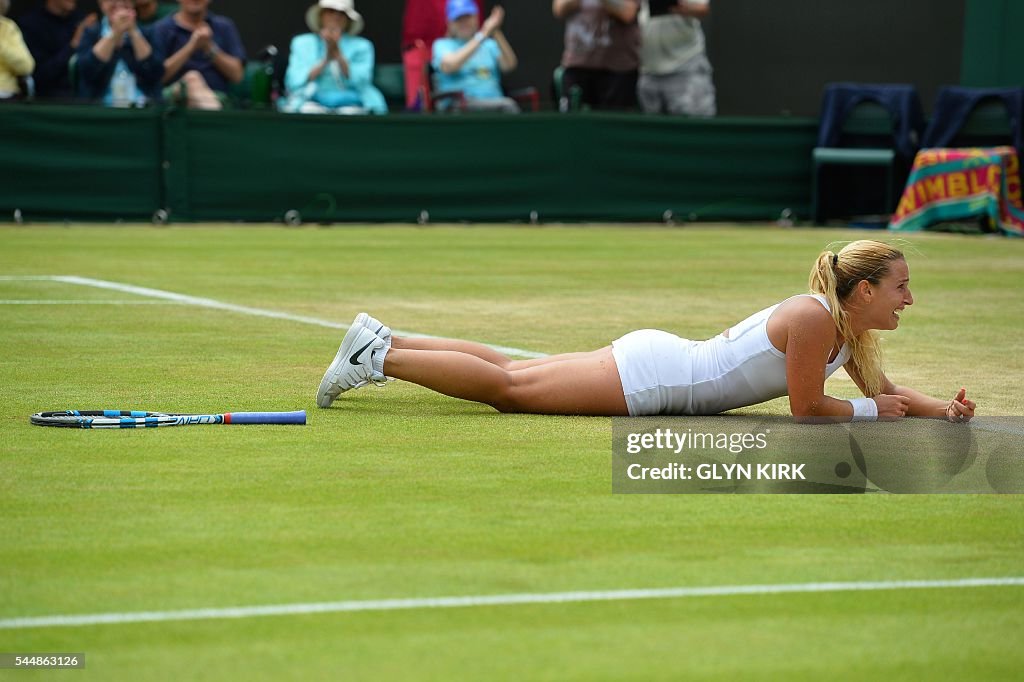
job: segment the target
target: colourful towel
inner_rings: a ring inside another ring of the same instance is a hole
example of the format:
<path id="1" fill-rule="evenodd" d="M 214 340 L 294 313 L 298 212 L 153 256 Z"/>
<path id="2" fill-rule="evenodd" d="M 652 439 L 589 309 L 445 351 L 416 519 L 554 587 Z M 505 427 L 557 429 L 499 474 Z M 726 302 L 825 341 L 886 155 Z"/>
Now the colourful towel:
<path id="1" fill-rule="evenodd" d="M 889 225 L 891 231 L 919 231 L 935 223 L 960 220 L 981 216 L 988 216 L 990 226 L 1009 235 L 1024 236 L 1024 208 L 1021 197 L 1021 184 L 1018 155 L 1012 147 L 941 149 L 923 149 L 916 155 L 913 167 L 897 209 Z"/>

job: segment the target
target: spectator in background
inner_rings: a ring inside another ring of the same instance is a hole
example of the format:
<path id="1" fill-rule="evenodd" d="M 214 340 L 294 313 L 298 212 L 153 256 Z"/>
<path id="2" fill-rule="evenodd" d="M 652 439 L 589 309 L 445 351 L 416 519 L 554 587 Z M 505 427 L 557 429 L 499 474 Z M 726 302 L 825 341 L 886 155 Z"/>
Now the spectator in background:
<path id="1" fill-rule="evenodd" d="M 33 76 L 37 98 L 69 98 L 73 96 L 69 73 L 69 61 L 79 45 L 84 31 L 98 21 L 95 12 L 87 15 L 77 9 L 77 0 L 45 0 L 41 4 L 21 15 L 18 22 L 26 44 L 36 62 Z"/>
<path id="2" fill-rule="evenodd" d="M 580 103 L 594 109 L 630 109 L 636 107 L 640 40 L 640 32 L 637 20 L 640 0 L 552 0 L 552 11 L 555 17 L 565 20 L 564 50 L 561 64 L 564 68 L 560 109 L 569 109 L 572 90 L 578 90 Z"/>
<path id="3" fill-rule="evenodd" d="M 375 52 L 372 42 L 357 35 L 364 29 L 364 19 L 355 9 L 353 0 L 321 0 L 306 11 L 306 22 L 311 32 L 297 36 L 292 40 L 285 84 L 288 95 L 281 105 L 282 111 L 306 113 L 387 113 L 387 106 L 383 95 L 372 83 L 375 61 Z"/>
<path id="4" fill-rule="evenodd" d="M 8 99 L 21 93 L 17 78 L 30 75 L 34 69 L 35 63 L 25 43 L 20 30 L 15 22 L 7 18 L 6 14 L 9 8 L 9 0 L 0 0 L 0 99 Z"/>
<path id="5" fill-rule="evenodd" d="M 143 28 L 147 28 L 152 26 L 159 21 L 173 14 L 177 11 L 177 4 L 170 2 L 159 2 L 156 0 L 134 0 L 136 13 L 136 22 L 139 27 Z"/>
<path id="6" fill-rule="evenodd" d="M 77 94 L 84 99 L 101 101 L 104 105 L 117 107 L 144 106 L 148 101 L 159 101 L 162 86 L 163 60 L 159 50 L 153 48 L 154 42 L 151 29 L 141 29 L 137 24 L 134 0 L 100 0 L 100 8 L 104 16 L 100 24 L 89 28 L 83 36 L 77 52 Z"/>
<path id="7" fill-rule="evenodd" d="M 448 23 L 446 9 L 446 0 L 406 0 L 403 16 L 402 50 L 404 50 L 419 40 L 431 47 L 436 40 L 448 34 Z M 483 15 L 483 5 L 482 0 L 473 0 L 477 8 L 478 16 Z"/>
<path id="8" fill-rule="evenodd" d="M 648 17 L 641 17 L 642 34 L 640 74 L 638 88 L 638 98 L 644 113 L 664 113 L 708 117 L 716 115 L 715 90 L 712 78 L 712 69 L 706 55 L 704 35 L 700 20 L 710 14 L 709 0 L 647 0 Z"/>
<path id="9" fill-rule="evenodd" d="M 518 62 L 515 54 L 501 30 L 505 14 L 503 8 L 496 6 L 481 27 L 477 4 L 472 0 L 447 0 L 448 37 L 437 40 L 433 46 L 432 66 L 437 73 L 437 92 L 457 91 L 462 92 L 467 110 L 518 113 L 520 109 L 516 102 L 503 94 L 499 73 L 508 72 L 516 68 Z"/>
<path id="10" fill-rule="evenodd" d="M 164 96 L 175 101 L 185 101 L 190 108 L 217 110 L 223 107 L 230 83 L 240 83 L 244 76 L 245 51 L 233 20 L 208 11 L 210 0 L 179 0 L 179 11 L 153 25 L 159 49 L 165 55 L 163 83 L 170 86 Z"/>

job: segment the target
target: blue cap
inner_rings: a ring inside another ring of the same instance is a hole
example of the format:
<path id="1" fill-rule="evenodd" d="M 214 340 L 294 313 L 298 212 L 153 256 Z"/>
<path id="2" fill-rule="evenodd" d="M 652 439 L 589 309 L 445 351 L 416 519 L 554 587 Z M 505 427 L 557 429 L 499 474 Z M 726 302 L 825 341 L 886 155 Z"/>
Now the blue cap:
<path id="1" fill-rule="evenodd" d="M 478 8 L 474 0 L 447 0 L 446 9 L 447 21 L 454 21 L 459 18 L 466 15 L 478 15 Z"/>

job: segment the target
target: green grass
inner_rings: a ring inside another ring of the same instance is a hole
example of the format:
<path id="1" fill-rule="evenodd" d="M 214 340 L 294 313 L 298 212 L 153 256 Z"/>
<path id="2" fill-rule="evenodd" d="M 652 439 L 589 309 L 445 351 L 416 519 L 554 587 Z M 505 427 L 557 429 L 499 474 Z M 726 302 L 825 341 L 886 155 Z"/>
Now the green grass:
<path id="1" fill-rule="evenodd" d="M 610 419 L 503 415 L 399 382 L 346 394 L 332 410 L 317 410 L 312 396 L 341 336 L 329 328 L 179 305 L 0 305 L 0 618 L 361 599 L 839 580 L 927 579 L 1022 575 L 1024 510 L 1018 496 L 618 496 L 610 494 Z M 363 613 L 0 631 L 0 651 L 85 651 L 88 670 L 66 674 L 98 679 L 787 679 L 1016 679 L 1023 664 L 1024 587 L 806 594 Z M 657 326 L 699 339 L 804 288 L 810 263 L 825 243 L 874 233 L 758 228 L 282 228 L 213 226 L 167 228 L 0 228 L 0 275 L 80 275 L 343 322 L 364 308 L 397 328 L 551 352 L 593 349 L 632 329 Z M 1024 311 L 1024 242 L 973 236 L 919 235 L 909 259 L 916 302 L 886 341 L 889 377 L 943 397 L 965 385 L 983 414 L 1022 415 L 1020 334 Z M 105 432 L 42 429 L 28 425 L 27 415 L 45 409 L 128 407 L 172 411 L 308 409 L 307 427 L 196 428 Z M 0 300 L 129 300 L 133 295 L 50 282 L 0 280 Z M 854 397 L 852 382 L 829 381 L 832 394 Z M 784 399 L 744 411 L 784 414 Z"/>

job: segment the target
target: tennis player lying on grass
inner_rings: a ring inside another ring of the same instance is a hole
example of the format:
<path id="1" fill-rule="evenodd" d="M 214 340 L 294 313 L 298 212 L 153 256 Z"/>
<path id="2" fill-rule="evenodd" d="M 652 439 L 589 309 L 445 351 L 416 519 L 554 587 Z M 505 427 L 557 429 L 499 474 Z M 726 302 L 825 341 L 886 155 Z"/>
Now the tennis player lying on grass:
<path id="1" fill-rule="evenodd" d="M 830 418 L 844 420 L 896 419 L 905 416 L 934 417 L 962 423 L 974 417 L 975 405 L 961 388 L 952 400 L 940 400 L 892 383 L 882 372 L 877 331 L 897 329 L 901 310 L 913 303 L 907 263 L 899 250 L 879 241 L 861 240 L 850 243 L 837 253 L 821 252 L 809 275 L 810 294 L 796 295 L 757 313 L 708 341 L 691 341 L 660 330 L 633 331 L 600 350 L 516 361 L 480 344 L 459 340 L 394 337 L 390 329 L 365 313 L 357 316 L 323 378 L 316 396 L 319 407 L 328 408 L 341 392 L 392 377 L 409 381 L 450 396 L 487 404 L 502 412 L 586 415 L 709 415 L 789 395 L 791 413 L 798 419 Z M 824 380 L 843 365 L 866 397 L 846 401 L 825 395 Z"/>

